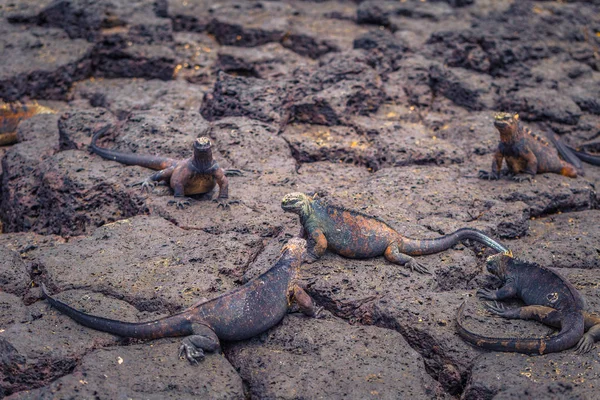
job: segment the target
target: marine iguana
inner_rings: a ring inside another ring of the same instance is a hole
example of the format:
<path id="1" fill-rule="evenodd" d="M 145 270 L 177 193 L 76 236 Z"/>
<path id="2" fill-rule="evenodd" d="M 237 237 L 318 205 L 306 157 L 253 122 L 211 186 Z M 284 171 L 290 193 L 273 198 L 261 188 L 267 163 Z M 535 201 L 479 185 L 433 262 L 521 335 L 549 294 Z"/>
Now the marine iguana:
<path id="1" fill-rule="evenodd" d="M 43 296 L 51 305 L 77 322 L 87 327 L 124 337 L 144 339 L 185 336 L 180 347 L 180 358 L 183 354 L 192 364 L 204 358 L 204 352 L 214 352 L 220 348 L 219 340 L 234 341 L 250 338 L 263 332 L 275 325 L 284 317 L 292 302 L 296 302 L 303 313 L 309 316 L 317 317 L 321 309 L 315 306 L 311 298 L 297 283 L 297 278 L 306 250 L 306 240 L 292 237 L 282 249 L 279 259 L 268 271 L 242 286 L 210 300 L 195 305 L 179 313 L 155 321 L 132 323 L 108 319 L 83 313 L 50 296 L 42 283 Z"/>
<path id="2" fill-rule="evenodd" d="M 195 140 L 193 146 L 193 156 L 187 159 L 179 160 L 165 157 L 124 153 L 99 147 L 95 142 L 112 127 L 109 125 L 97 131 L 93 136 L 89 149 L 104 158 L 128 165 L 136 165 L 160 171 L 139 183 L 144 191 L 153 187 L 160 181 L 165 181 L 173 189 L 176 200 L 171 200 L 168 204 L 174 204 L 179 208 L 184 208 L 191 203 L 185 196 L 208 193 L 218 184 L 220 193 L 215 201 L 219 203 L 218 207 L 228 208 L 230 204 L 239 202 L 237 201 L 228 201 L 228 181 L 226 175 L 237 175 L 241 174 L 239 170 L 230 170 L 224 171 L 213 158 L 212 151 L 212 143 L 208 137 L 200 137 Z"/>
<path id="3" fill-rule="evenodd" d="M 9 145 L 18 142 L 17 133 L 18 126 L 21 121 L 32 117 L 38 114 L 54 114 L 55 111 L 47 107 L 35 103 L 8 103 L 0 104 L 0 146 Z"/>
<path id="4" fill-rule="evenodd" d="M 583 173 L 581 162 L 567 147 L 555 138 L 551 138 L 552 144 L 545 138 L 533 133 L 528 129 L 520 126 L 517 114 L 507 113 L 497 113 L 495 117 L 494 125 L 500 134 L 500 142 L 494 156 L 491 172 L 479 170 L 479 177 L 483 179 L 499 179 L 503 160 L 505 160 L 508 167 L 509 173 L 513 175 L 513 179 L 518 181 L 529 180 L 538 173 L 551 172 L 574 178 Z M 559 153 L 563 156 L 564 160 L 559 157 Z"/>
<path id="5" fill-rule="evenodd" d="M 301 236 L 306 237 L 308 241 L 308 249 L 307 262 L 313 262 L 322 256 L 326 249 L 349 258 L 366 258 L 384 255 L 386 259 L 394 263 L 406 266 L 421 273 L 429 273 L 428 269 L 416 261 L 412 256 L 432 254 L 446 250 L 465 239 L 469 239 L 479 242 L 500 252 L 505 252 L 509 251 L 506 247 L 490 238 L 481 232 L 474 229 L 464 228 L 436 239 L 417 240 L 404 237 L 383 221 L 359 212 L 332 205 L 323 200 L 308 196 L 302 193 L 288 193 L 282 200 L 282 209 L 299 215 L 302 228 Z"/>
<path id="6" fill-rule="evenodd" d="M 600 340 L 600 318 L 583 311 L 585 303 L 583 296 L 566 279 L 556 272 L 537 264 L 520 260 L 506 254 L 496 254 L 487 258 L 487 270 L 502 280 L 505 284 L 497 290 L 483 289 L 478 290 L 477 294 L 480 298 L 494 301 L 517 297 L 523 300 L 527 306 L 509 309 L 498 303 L 485 303 L 486 308 L 492 313 L 510 319 L 531 319 L 561 329 L 557 335 L 542 339 L 524 338 L 497 338 L 480 336 L 466 329 L 463 324 L 463 311 L 466 303 L 462 304 L 457 313 L 458 334 L 468 342 L 482 348 L 499 351 L 542 354 L 561 351 L 577 345 L 577 352 L 584 353 L 591 349 L 595 341 Z"/>

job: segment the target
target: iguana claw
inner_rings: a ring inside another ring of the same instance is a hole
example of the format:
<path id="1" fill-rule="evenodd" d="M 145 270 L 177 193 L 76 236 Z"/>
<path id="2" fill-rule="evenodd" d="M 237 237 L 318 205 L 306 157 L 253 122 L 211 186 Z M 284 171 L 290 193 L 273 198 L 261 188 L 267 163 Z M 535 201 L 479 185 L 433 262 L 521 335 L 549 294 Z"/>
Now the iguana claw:
<path id="1" fill-rule="evenodd" d="M 417 261 L 413 259 L 406 264 L 406 266 L 412 271 L 410 272 L 415 271 L 424 274 L 431 274 L 431 273 L 427 267 L 421 264 Z"/>
<path id="2" fill-rule="evenodd" d="M 157 182 L 152 180 L 149 178 L 145 179 L 145 180 L 135 183 L 131 185 L 132 187 L 139 186 L 142 192 L 148 192 L 152 190 L 157 184 Z"/>
<path id="3" fill-rule="evenodd" d="M 496 300 L 495 295 L 495 291 L 490 289 L 482 288 L 477 291 L 477 297 L 481 299 L 488 300 Z"/>
<path id="4" fill-rule="evenodd" d="M 146 179 L 140 183 L 142 191 L 149 192 L 156 186 L 157 182 L 153 181 L 149 179 Z"/>
<path id="5" fill-rule="evenodd" d="M 507 308 L 502 304 L 495 301 L 493 302 L 495 303 L 488 302 L 484 303 L 484 305 L 489 312 L 496 315 L 503 316 L 507 312 Z"/>
<path id="6" fill-rule="evenodd" d="M 512 177 L 512 180 L 519 182 L 527 181 L 532 182 L 532 176 L 529 174 L 517 174 Z"/>
<path id="7" fill-rule="evenodd" d="M 183 358 L 184 354 L 188 361 L 192 364 L 198 364 L 198 361 L 202 361 L 205 357 L 205 353 L 202 349 L 198 348 L 192 344 L 184 341 L 179 349 L 179 358 Z"/>
<path id="8" fill-rule="evenodd" d="M 238 200 L 229 200 L 226 198 L 218 198 L 212 201 L 219 203 L 218 204 L 217 208 L 221 207 L 225 209 L 229 209 L 231 204 L 238 204 L 241 202 Z"/>
<path id="9" fill-rule="evenodd" d="M 588 352 L 593 348 L 595 340 L 588 334 L 584 334 L 582 338 L 579 341 L 576 347 L 576 353 L 579 354 L 583 354 Z"/>
<path id="10" fill-rule="evenodd" d="M 243 176 L 243 172 L 241 170 L 235 169 L 226 169 L 225 171 L 224 169 L 224 174 L 229 177 L 232 176 Z"/>
<path id="11" fill-rule="evenodd" d="M 308 264 L 310 264 L 318 260 L 319 258 L 319 257 L 315 255 L 310 253 L 310 251 L 307 251 L 304 257 L 303 261 Z"/>
<path id="12" fill-rule="evenodd" d="M 479 178 L 481 179 L 494 180 L 498 180 L 500 177 L 500 175 L 496 173 L 492 172 L 489 172 L 484 170 L 480 170 L 478 173 Z"/>
<path id="13" fill-rule="evenodd" d="M 320 306 L 318 307 L 317 307 L 315 312 L 313 318 L 318 319 L 322 319 L 326 318 L 326 315 L 321 312 L 324 310 L 324 307 Z"/>
<path id="14" fill-rule="evenodd" d="M 188 206 L 190 206 L 190 202 L 189 199 L 185 198 L 181 198 L 183 199 L 175 200 L 171 200 L 166 204 L 170 205 L 174 205 L 179 209 L 184 209 Z"/>

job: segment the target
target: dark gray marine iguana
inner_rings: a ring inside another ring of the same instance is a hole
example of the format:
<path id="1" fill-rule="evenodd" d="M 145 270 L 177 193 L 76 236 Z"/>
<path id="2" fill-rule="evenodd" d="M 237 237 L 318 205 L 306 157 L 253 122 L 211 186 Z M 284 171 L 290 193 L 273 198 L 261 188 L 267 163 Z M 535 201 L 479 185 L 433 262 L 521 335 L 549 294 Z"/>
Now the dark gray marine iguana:
<path id="1" fill-rule="evenodd" d="M 308 251 L 307 262 L 313 262 L 322 256 L 327 249 L 348 258 L 369 258 L 383 255 L 387 260 L 397 264 L 404 265 L 421 273 L 428 273 L 428 269 L 419 263 L 411 256 L 427 255 L 441 252 L 450 248 L 463 240 L 468 239 L 479 242 L 500 252 L 509 252 L 506 247 L 487 236 L 483 233 L 474 229 L 464 228 L 439 238 L 422 240 L 412 239 L 403 236 L 381 220 L 358 212 L 329 204 L 323 199 L 318 199 L 302 193 L 290 193 L 283 198 L 281 205 L 284 211 L 298 214 L 303 228 L 301 236 L 306 237 L 308 241 Z"/>
<path id="2" fill-rule="evenodd" d="M 458 334 L 466 341 L 476 346 L 496 351 L 543 354 L 565 350 L 577 345 L 577 353 L 587 353 L 600 338 L 600 317 L 583 311 L 585 303 L 583 296 L 563 277 L 554 271 L 537 264 L 517 259 L 507 254 L 496 254 L 488 257 L 487 264 L 488 271 L 502 280 L 504 284 L 498 290 L 481 289 L 476 293 L 480 298 L 494 301 L 512 298 L 521 298 L 527 306 L 509 309 L 498 303 L 485 303 L 486 308 L 492 313 L 508 319 L 517 319 L 534 320 L 550 326 L 560 328 L 558 335 L 542 338 L 497 338 L 481 336 L 466 329 L 463 322 L 463 311 L 466 303 L 462 304 L 457 313 Z"/>
<path id="3" fill-rule="evenodd" d="M 306 254 L 306 240 L 292 237 L 282 249 L 279 259 L 268 271 L 242 286 L 210 300 L 195 305 L 179 313 L 155 321 L 132 323 L 108 319 L 83 313 L 55 299 L 49 295 L 46 288 L 42 285 L 43 296 L 52 306 L 84 326 L 124 337 L 150 339 L 185 336 L 180 347 L 180 358 L 183 354 L 192 364 L 204 358 L 204 352 L 214 352 L 220 348 L 219 340 L 232 341 L 248 339 L 265 331 L 278 323 L 284 317 L 293 301 L 297 304 L 301 312 L 309 316 L 317 317 L 320 311 L 314 304 L 311 298 L 296 282 L 303 259 Z"/>
<path id="4" fill-rule="evenodd" d="M 165 182 L 173 189 L 176 200 L 172 200 L 168 204 L 174 204 L 179 208 L 184 208 L 190 204 L 185 196 L 208 193 L 218 184 L 220 193 L 215 201 L 219 203 L 219 207 L 228 208 L 230 204 L 239 202 L 228 200 L 228 180 L 226 175 L 241 175 L 240 170 L 223 170 L 213 158 L 212 151 L 212 143 L 208 137 L 200 137 L 195 140 L 193 146 L 193 157 L 181 160 L 164 157 L 120 152 L 99 147 L 95 142 L 112 127 L 108 125 L 94 134 L 89 147 L 90 151 L 104 158 L 128 165 L 135 165 L 153 169 L 158 171 L 140 183 L 143 190 L 147 190 L 161 181 Z"/>

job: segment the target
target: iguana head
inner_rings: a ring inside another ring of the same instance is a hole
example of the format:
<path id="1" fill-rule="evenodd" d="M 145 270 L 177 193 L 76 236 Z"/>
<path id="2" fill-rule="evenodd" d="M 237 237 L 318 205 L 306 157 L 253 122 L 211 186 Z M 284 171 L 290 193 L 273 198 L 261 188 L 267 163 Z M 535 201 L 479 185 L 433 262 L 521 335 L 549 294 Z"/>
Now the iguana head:
<path id="1" fill-rule="evenodd" d="M 283 197 L 281 205 L 282 209 L 287 212 L 291 212 L 295 213 L 299 215 L 306 215 L 310 214 L 311 210 L 311 206 L 312 198 L 308 196 L 303 193 L 297 192 L 287 194 Z"/>
<path id="2" fill-rule="evenodd" d="M 207 137 L 200 137 L 195 140 L 193 144 L 194 152 L 194 162 L 198 168 L 205 168 L 210 165 L 214 162 L 212 152 L 212 145 L 211 140 Z"/>
<path id="3" fill-rule="evenodd" d="M 511 252 L 507 252 L 503 253 L 498 253 L 488 257 L 486 261 L 488 273 L 489 272 L 494 275 L 503 280 L 504 280 L 508 272 L 509 267 L 514 261 L 514 259 Z"/>
<path id="4" fill-rule="evenodd" d="M 206 151 L 211 149 L 212 144 L 209 138 L 207 137 L 198 137 L 194 142 L 193 147 L 194 145 L 194 150 L 202 152 L 206 152 Z"/>
<path id="5" fill-rule="evenodd" d="M 287 242 L 283 247 L 281 251 L 281 255 L 289 256 L 293 258 L 298 260 L 302 260 L 305 254 L 306 250 L 306 244 L 307 246 L 306 240 L 302 239 L 303 238 L 294 237 Z"/>
<path id="6" fill-rule="evenodd" d="M 39 105 L 37 102 L 29 103 L 4 103 L 0 102 L 0 133 L 16 132 L 18 126 L 21 121 L 32 117 L 38 114 L 54 114 L 55 111 L 47 107 Z"/>
<path id="7" fill-rule="evenodd" d="M 511 134 L 515 132 L 518 127 L 518 114 L 501 112 L 494 115 L 494 125 L 498 131 L 502 134 Z"/>

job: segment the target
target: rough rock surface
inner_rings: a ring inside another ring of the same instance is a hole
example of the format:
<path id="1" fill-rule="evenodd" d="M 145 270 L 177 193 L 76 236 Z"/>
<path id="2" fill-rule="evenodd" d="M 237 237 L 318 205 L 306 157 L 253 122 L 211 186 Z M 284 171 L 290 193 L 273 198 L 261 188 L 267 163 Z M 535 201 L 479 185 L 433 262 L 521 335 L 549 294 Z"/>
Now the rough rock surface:
<path id="1" fill-rule="evenodd" d="M 300 231 L 297 218 L 280 210 L 280 198 L 291 191 L 316 192 L 343 206 L 378 216 L 409 238 L 434 238 L 462 227 L 474 227 L 502 240 L 519 256 L 559 270 L 586 296 L 590 310 L 600 312 L 600 210 L 600 167 L 585 164 L 585 176 L 571 179 L 553 174 L 538 175 L 530 182 L 479 180 L 477 172 L 490 169 L 499 136 L 493 125 L 494 111 L 515 111 L 532 131 L 557 134 L 571 146 L 597 141 L 600 133 L 600 6 L 597 1 L 566 2 L 493 0 L 401 1 L 333 1 L 84 0 L 0 1 L 0 101 L 39 101 L 57 111 L 20 122 L 17 144 L 1 148 L 0 233 L 0 397 L 27 398 L 332 398 L 595 399 L 600 376 L 598 348 L 582 356 L 568 350 L 557 354 L 533 356 L 486 352 L 466 344 L 456 334 L 453 315 L 464 300 L 469 328 L 484 335 L 545 336 L 555 330 L 529 321 L 508 321 L 488 315 L 474 295 L 477 288 L 496 284 L 485 272 L 484 259 L 492 251 L 467 242 L 443 253 L 419 258 L 433 275 L 412 273 L 383 259 L 351 260 L 329 253 L 302 270 L 300 277 L 326 317 L 315 320 L 294 314 L 255 339 L 223 345 L 223 353 L 210 355 L 198 367 L 176 357 L 180 340 L 131 341 L 83 328 L 39 300 L 41 282 L 60 298 L 87 312 L 128 321 L 143 321 L 165 316 L 235 288 L 265 271 L 277 257 L 283 243 Z M 230 176 L 230 199 L 239 201 L 225 211 L 212 201 L 215 192 L 195 197 L 184 211 L 167 204 L 173 195 L 164 185 L 144 194 L 136 185 L 153 172 L 142 167 L 122 165 L 87 152 L 92 133 L 109 124 L 111 128 L 98 144 L 123 152 L 189 158 L 194 137 L 210 136 L 220 166 L 242 170 L 242 176 Z"/>

